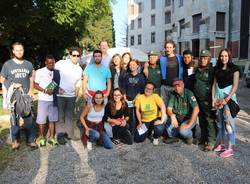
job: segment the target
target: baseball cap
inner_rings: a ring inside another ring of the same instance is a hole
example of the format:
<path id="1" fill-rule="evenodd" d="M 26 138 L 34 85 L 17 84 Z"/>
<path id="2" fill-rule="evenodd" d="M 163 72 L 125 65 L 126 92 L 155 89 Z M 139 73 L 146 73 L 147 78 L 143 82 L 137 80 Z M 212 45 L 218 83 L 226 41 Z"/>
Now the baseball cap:
<path id="1" fill-rule="evenodd" d="M 182 85 L 183 83 L 183 81 L 179 79 L 174 79 L 172 83 L 173 86 L 178 85 Z"/>
<path id="2" fill-rule="evenodd" d="M 154 51 L 150 51 L 149 53 L 148 51 L 148 56 L 158 56 L 158 53 Z"/>
<path id="3" fill-rule="evenodd" d="M 201 50 L 200 55 L 200 57 L 211 57 L 211 54 L 209 50 Z"/>

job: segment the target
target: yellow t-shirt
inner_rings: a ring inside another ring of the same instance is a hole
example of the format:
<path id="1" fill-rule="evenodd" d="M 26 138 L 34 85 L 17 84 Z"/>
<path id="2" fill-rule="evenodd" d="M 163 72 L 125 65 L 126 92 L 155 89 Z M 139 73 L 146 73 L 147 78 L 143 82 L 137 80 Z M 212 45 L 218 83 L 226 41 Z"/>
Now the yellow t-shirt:
<path id="1" fill-rule="evenodd" d="M 157 94 L 153 94 L 149 96 L 146 96 L 143 94 L 139 95 L 137 95 L 135 99 L 135 107 L 140 109 L 141 114 L 141 118 L 142 122 L 149 122 L 157 118 L 158 117 L 160 117 L 159 107 L 164 103 L 160 96 Z"/>

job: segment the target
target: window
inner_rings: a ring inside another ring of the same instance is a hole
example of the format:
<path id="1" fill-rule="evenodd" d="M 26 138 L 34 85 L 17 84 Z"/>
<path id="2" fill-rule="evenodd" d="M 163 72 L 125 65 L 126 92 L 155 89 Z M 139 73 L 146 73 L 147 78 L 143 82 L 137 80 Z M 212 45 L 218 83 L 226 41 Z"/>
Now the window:
<path id="1" fill-rule="evenodd" d="M 140 1 L 138 4 L 139 13 L 142 13 L 142 3 Z"/>
<path id="2" fill-rule="evenodd" d="M 155 15 L 151 15 L 151 26 L 155 26 Z"/>
<path id="3" fill-rule="evenodd" d="M 225 31 L 225 13 L 223 12 L 216 12 L 216 31 Z"/>
<path id="4" fill-rule="evenodd" d="M 142 41 L 142 35 L 140 35 L 142 34 L 138 35 L 138 45 L 141 45 Z"/>
<path id="5" fill-rule="evenodd" d="M 172 11 L 174 14 L 174 8 L 175 10 L 174 5 L 174 0 L 172 0 Z"/>
<path id="6" fill-rule="evenodd" d="M 155 43 L 155 32 L 152 32 L 151 35 L 151 43 Z"/>
<path id="7" fill-rule="evenodd" d="M 169 38 L 171 35 L 171 31 L 169 30 L 165 30 L 165 41 L 169 40 Z"/>
<path id="8" fill-rule="evenodd" d="M 138 28 L 141 28 L 142 26 L 142 19 L 140 18 L 138 18 Z"/>
<path id="9" fill-rule="evenodd" d="M 165 0 L 165 7 L 167 7 L 171 5 L 171 0 Z"/>
<path id="10" fill-rule="evenodd" d="M 197 14 L 192 16 L 193 20 L 193 33 L 199 33 L 200 29 L 200 21 L 202 17 L 202 14 Z"/>
<path id="11" fill-rule="evenodd" d="M 165 12 L 165 24 L 170 24 L 171 22 L 171 12 L 169 11 L 167 12 Z"/>
<path id="12" fill-rule="evenodd" d="M 134 5 L 131 5 L 130 8 L 131 13 L 133 16 L 134 12 Z"/>
<path id="13" fill-rule="evenodd" d="M 130 39 L 130 45 L 133 46 L 134 46 L 134 36 L 131 36 Z"/>
<path id="14" fill-rule="evenodd" d="M 151 9 L 155 9 L 155 0 L 151 0 Z"/>
<path id="15" fill-rule="evenodd" d="M 183 32 L 185 28 L 184 23 L 185 23 L 185 19 L 181 19 L 179 22 L 180 30 L 180 38 L 183 34 Z"/>
<path id="16" fill-rule="evenodd" d="M 182 7 L 183 5 L 183 0 L 179 0 L 179 7 Z"/>
<path id="17" fill-rule="evenodd" d="M 130 29 L 133 30 L 134 30 L 134 20 L 131 20 L 131 22 Z"/>

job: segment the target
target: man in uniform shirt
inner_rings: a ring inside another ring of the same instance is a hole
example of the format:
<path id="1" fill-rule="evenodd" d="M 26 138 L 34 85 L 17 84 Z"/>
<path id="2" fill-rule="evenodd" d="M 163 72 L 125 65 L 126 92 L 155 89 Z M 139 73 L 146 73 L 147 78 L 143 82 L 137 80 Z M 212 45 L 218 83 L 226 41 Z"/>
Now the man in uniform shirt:
<path id="1" fill-rule="evenodd" d="M 212 108 L 212 97 L 211 93 L 212 85 L 213 81 L 214 71 L 212 64 L 211 62 L 210 64 L 211 55 L 209 51 L 207 50 L 202 50 L 200 54 L 199 63 L 198 69 L 196 70 L 195 74 L 194 93 L 197 99 L 200 108 L 199 119 L 199 123 L 201 130 L 201 135 L 200 144 L 205 146 L 204 147 L 204 151 L 212 151 L 214 147 L 216 140 L 216 134 L 215 115 L 213 111 L 211 110 Z"/>
<path id="2" fill-rule="evenodd" d="M 187 89 L 184 88 L 184 84 L 182 80 L 176 79 L 173 81 L 173 85 L 174 91 L 170 93 L 168 101 L 167 110 L 168 119 L 166 124 L 166 128 L 167 132 L 169 138 L 163 141 L 166 143 L 171 143 L 176 142 L 179 140 L 177 138 L 179 135 L 184 138 L 187 144 L 192 144 L 193 140 L 193 134 L 192 129 L 195 127 L 199 111 L 198 103 L 197 102 L 195 97 L 191 91 Z"/>

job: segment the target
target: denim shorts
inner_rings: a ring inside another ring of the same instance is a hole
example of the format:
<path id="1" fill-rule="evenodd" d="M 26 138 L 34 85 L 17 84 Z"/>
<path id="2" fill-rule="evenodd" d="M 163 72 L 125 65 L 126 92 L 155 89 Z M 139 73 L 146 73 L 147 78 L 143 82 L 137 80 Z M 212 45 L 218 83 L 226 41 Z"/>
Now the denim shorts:
<path id="1" fill-rule="evenodd" d="M 53 105 L 53 101 L 38 101 L 37 115 L 37 119 L 36 120 L 37 124 L 46 124 L 47 120 L 47 116 L 49 121 L 50 122 L 54 122 L 58 121 L 58 108 L 54 106 Z"/>

